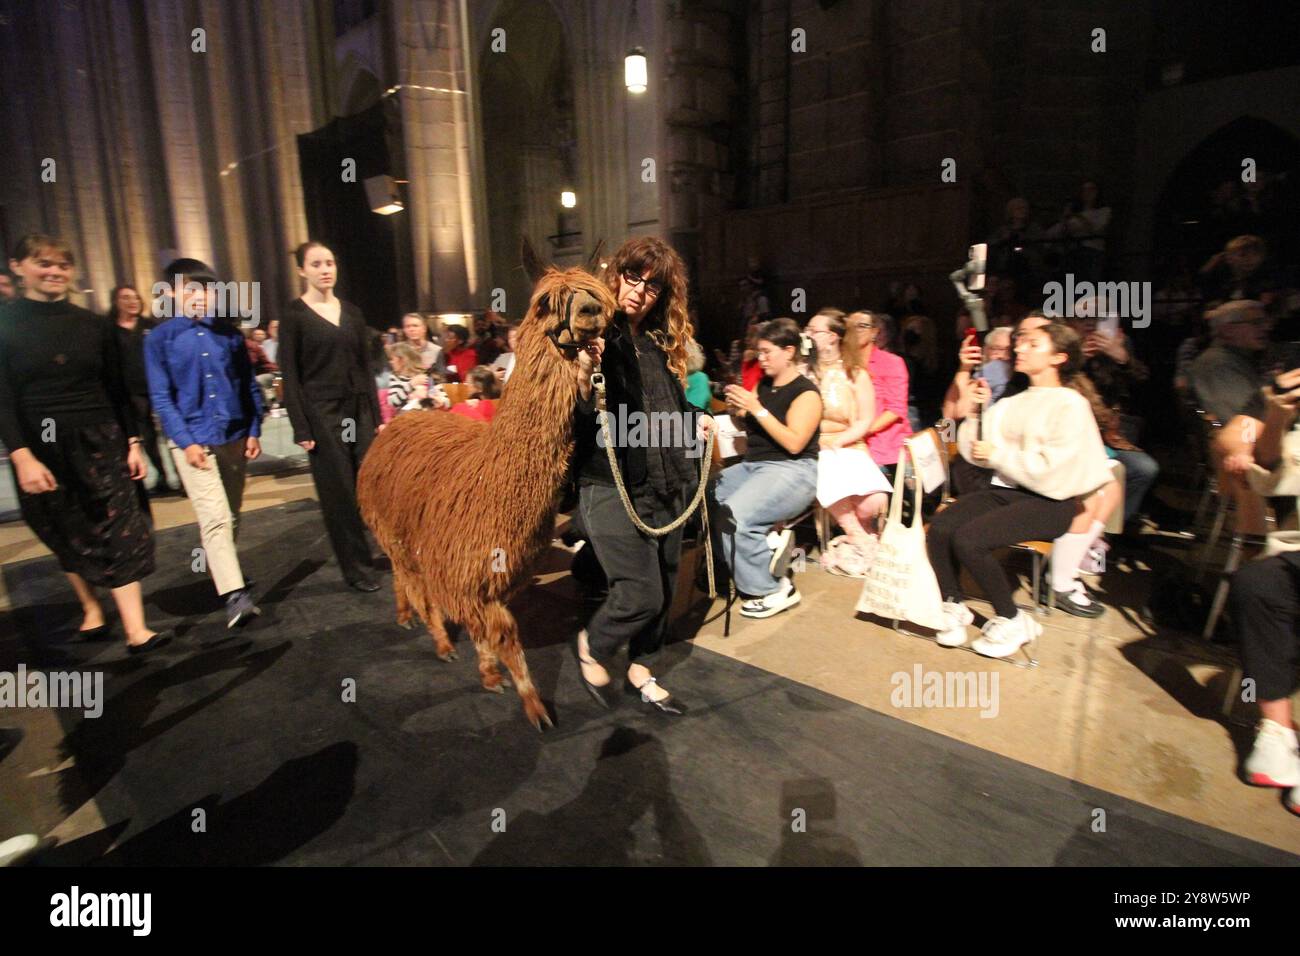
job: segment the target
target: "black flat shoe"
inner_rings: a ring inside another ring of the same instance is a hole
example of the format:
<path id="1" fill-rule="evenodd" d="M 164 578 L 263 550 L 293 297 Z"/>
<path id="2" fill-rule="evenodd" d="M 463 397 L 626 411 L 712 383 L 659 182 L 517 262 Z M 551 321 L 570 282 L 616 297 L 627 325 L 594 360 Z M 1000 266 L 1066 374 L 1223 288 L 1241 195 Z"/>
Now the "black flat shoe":
<path id="1" fill-rule="evenodd" d="M 380 590 L 380 584 L 369 578 L 363 578 L 347 582 L 349 587 L 364 593 L 372 593 Z"/>
<path id="2" fill-rule="evenodd" d="M 77 631 L 80 640 L 93 642 L 107 640 L 111 635 L 111 626 L 106 623 L 95 628 Z"/>
<path id="3" fill-rule="evenodd" d="M 571 644 L 571 649 L 578 664 L 578 670 L 580 681 L 591 697 L 604 709 L 611 709 L 611 705 L 604 695 L 601 688 L 587 681 L 582 669 L 582 663 L 596 664 L 600 663 L 590 658 L 584 659 L 581 655 L 579 644 L 579 637 L 575 636 Z"/>
<path id="4" fill-rule="evenodd" d="M 138 655 L 148 653 L 156 650 L 170 643 L 172 639 L 172 635 L 170 631 L 163 630 L 157 633 L 147 641 L 141 644 L 134 645 L 128 644 L 127 651 L 129 655 Z"/>
<path id="5" fill-rule="evenodd" d="M 667 715 L 679 716 L 686 714 L 687 708 L 671 695 L 659 700 L 653 700 L 645 694 L 642 688 L 650 684 L 658 684 L 657 679 L 652 676 L 639 687 L 633 684 L 630 679 L 625 679 L 624 691 L 630 695 L 638 695 L 643 705 L 647 705 Z"/>

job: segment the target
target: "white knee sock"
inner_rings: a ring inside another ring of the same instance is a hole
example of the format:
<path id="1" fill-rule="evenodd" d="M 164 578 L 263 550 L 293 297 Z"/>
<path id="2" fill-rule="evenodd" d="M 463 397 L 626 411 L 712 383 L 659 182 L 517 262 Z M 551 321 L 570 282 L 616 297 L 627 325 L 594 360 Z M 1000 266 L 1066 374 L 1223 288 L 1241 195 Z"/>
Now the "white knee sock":
<path id="1" fill-rule="evenodd" d="M 1103 522 L 1094 520 L 1088 531 L 1080 533 L 1067 533 L 1054 540 L 1051 556 L 1051 573 L 1052 588 L 1059 593 L 1073 590 L 1078 571 L 1078 567 L 1091 546 L 1104 530 L 1105 526 Z"/>

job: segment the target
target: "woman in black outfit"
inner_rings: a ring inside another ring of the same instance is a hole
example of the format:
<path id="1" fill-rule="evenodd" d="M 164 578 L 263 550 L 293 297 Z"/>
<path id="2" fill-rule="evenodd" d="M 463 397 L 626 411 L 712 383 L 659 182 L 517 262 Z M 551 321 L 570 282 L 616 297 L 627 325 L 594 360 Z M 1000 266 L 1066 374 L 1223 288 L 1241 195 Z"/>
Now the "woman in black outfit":
<path id="1" fill-rule="evenodd" d="M 140 505 L 134 481 L 145 477 L 146 467 L 112 329 L 101 318 L 68 302 L 67 295 L 75 267 L 69 245 L 57 238 L 36 234 L 23 237 L 10 258 L 10 267 L 23 282 L 25 296 L 0 309 L 0 438 L 9 450 L 23 518 L 42 543 L 53 552 L 75 591 L 85 613 L 79 632 L 88 639 L 107 637 L 108 627 L 93 587 L 110 587 L 123 624 L 130 654 L 152 650 L 170 641 L 169 633 L 150 630 L 145 622 L 140 581 L 154 570 L 154 546 L 150 524 Z"/>
<path id="2" fill-rule="evenodd" d="M 600 690 L 612 680 L 603 663 L 626 645 L 629 661 L 624 690 L 638 695 L 643 704 L 665 714 L 680 715 L 685 708 L 657 683 L 648 666 L 666 638 L 681 547 L 682 529 L 661 537 L 648 536 L 633 526 L 614 481 L 606 450 L 597 439 L 599 428 L 591 375 L 596 360 L 606 383 L 611 434 L 618 443 L 619 417 L 669 414 L 682 422 L 678 444 L 654 442 L 614 448 L 620 473 L 639 518 L 652 527 L 664 526 L 681 514 L 697 486 L 701 460 L 695 440 L 713 428 L 713 418 L 698 414 L 685 400 L 686 346 L 693 334 L 687 313 L 686 268 L 677 253 L 657 238 L 629 239 L 611 258 L 605 280 L 619 305 L 604 337 L 578 356 L 580 393 L 575 416 L 575 471 L 578 475 L 580 516 L 583 529 L 609 583 L 609 595 L 577 638 L 575 647 L 584 686 L 600 704 L 609 706 Z M 693 458 L 686 448 L 688 441 L 697 450 Z"/>
<path id="3" fill-rule="evenodd" d="M 129 285 L 120 285 L 113 290 L 108 317 L 117 339 L 118 351 L 121 359 L 124 384 L 130 399 L 143 450 L 153 464 L 156 472 L 155 491 L 176 491 L 169 485 L 154 420 L 144 362 L 144 338 L 157 324 L 144 315 L 143 300 L 135 288 Z"/>
<path id="4" fill-rule="evenodd" d="M 382 427 L 375 384 L 369 369 L 368 328 L 359 308 L 334 296 L 337 271 L 333 253 L 320 242 L 306 242 L 294 252 L 301 276 L 308 282 L 307 292 L 290 303 L 280 320 L 278 360 L 284 384 L 284 396 L 296 442 L 307 451 L 327 531 L 345 581 L 356 590 L 372 593 L 380 588 L 370 573 L 374 568 L 364 526 L 356 500 L 356 475 L 375 434 Z"/>

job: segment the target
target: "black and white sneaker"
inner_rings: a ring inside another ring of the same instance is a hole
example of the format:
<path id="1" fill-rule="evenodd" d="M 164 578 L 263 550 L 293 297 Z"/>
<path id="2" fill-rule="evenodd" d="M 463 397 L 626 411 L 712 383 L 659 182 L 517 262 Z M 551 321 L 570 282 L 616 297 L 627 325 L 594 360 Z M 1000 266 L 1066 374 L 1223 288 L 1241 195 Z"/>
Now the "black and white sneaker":
<path id="1" fill-rule="evenodd" d="M 792 607 L 800 602 L 801 597 L 790 578 L 786 577 L 781 580 L 781 587 L 775 592 L 760 598 L 753 598 L 743 602 L 740 609 L 740 614 L 745 617 L 756 618 L 766 618 Z"/>
<path id="2" fill-rule="evenodd" d="M 251 587 L 247 586 L 235 591 L 226 596 L 227 617 L 228 621 L 227 625 L 228 629 L 232 629 L 255 616 L 260 615 L 261 611 L 253 602 Z"/>
<path id="3" fill-rule="evenodd" d="M 768 544 L 773 548 L 773 554 L 769 564 L 769 572 L 778 580 L 783 578 L 787 575 L 793 559 L 794 543 L 794 531 L 790 527 L 777 532 L 771 532 L 767 537 Z"/>

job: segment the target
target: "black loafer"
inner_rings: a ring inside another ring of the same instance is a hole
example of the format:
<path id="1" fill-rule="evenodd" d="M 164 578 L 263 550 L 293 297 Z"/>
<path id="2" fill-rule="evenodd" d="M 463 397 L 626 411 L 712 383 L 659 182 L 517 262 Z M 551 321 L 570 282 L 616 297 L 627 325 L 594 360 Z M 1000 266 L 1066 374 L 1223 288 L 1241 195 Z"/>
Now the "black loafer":
<path id="1" fill-rule="evenodd" d="M 362 578 L 348 582 L 349 587 L 364 593 L 372 593 L 380 590 L 380 584 L 369 578 Z"/>
<path id="2" fill-rule="evenodd" d="M 624 689 L 627 694 L 639 696 L 643 705 L 656 710 L 667 715 L 678 716 L 684 715 L 688 709 L 671 694 L 663 699 L 655 700 L 650 698 L 643 692 L 642 688 L 651 683 L 657 684 L 656 678 L 651 677 L 639 687 L 631 683 L 629 679 L 625 679 Z"/>
<path id="3" fill-rule="evenodd" d="M 107 640 L 111 635 L 111 626 L 106 623 L 95 628 L 77 631 L 80 640 L 93 642 Z"/>
<path id="4" fill-rule="evenodd" d="M 127 652 L 130 655 L 138 655 L 152 652 L 170 643 L 172 639 L 172 635 L 170 631 L 163 630 L 157 633 L 147 641 L 141 644 L 132 645 L 128 643 Z"/>
<path id="5" fill-rule="evenodd" d="M 1105 611 L 1104 606 L 1094 600 L 1089 599 L 1087 604 L 1079 603 L 1076 599 L 1076 592 L 1055 592 L 1052 606 L 1068 614 L 1087 619 L 1094 619 L 1103 615 Z"/>

